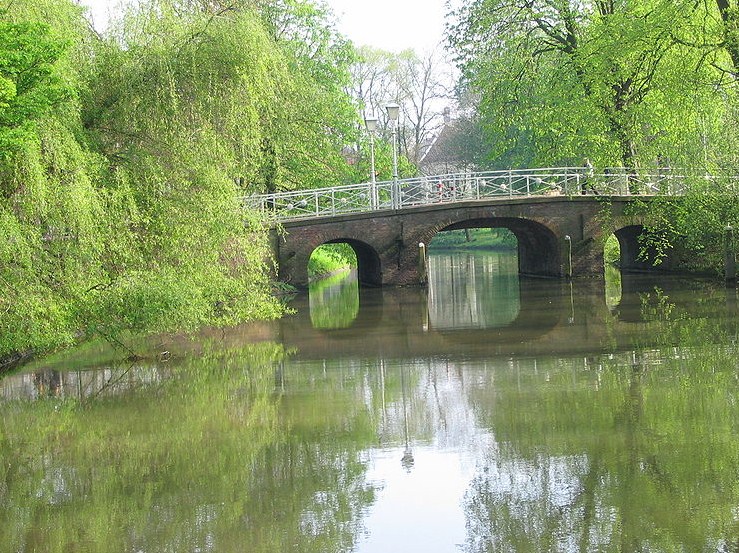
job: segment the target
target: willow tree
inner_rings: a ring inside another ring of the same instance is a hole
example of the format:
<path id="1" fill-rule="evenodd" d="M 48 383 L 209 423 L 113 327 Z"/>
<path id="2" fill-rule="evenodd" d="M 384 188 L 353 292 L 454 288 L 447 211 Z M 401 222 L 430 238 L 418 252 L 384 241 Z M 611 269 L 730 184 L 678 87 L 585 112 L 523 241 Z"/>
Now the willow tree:
<path id="1" fill-rule="evenodd" d="M 76 133 L 79 129 L 76 98 L 81 82 L 75 67 L 76 45 L 86 36 L 86 26 L 79 7 L 63 2 L 51 5 L 30 1 L 13 3 L 0 26 L 0 197 L 0 359 L 8 353 L 72 342 L 75 338 L 81 297 L 99 278 L 99 260 L 103 250 L 103 240 L 97 224 L 103 213 L 103 204 L 92 183 L 100 160 L 79 144 Z"/>

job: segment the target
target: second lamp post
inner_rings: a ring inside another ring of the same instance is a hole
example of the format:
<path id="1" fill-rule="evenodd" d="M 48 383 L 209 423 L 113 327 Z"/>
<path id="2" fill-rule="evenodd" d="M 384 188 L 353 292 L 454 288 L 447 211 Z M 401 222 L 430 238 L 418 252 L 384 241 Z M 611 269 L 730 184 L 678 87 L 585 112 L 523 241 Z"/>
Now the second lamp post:
<path id="1" fill-rule="evenodd" d="M 390 103 L 385 106 L 387 113 L 388 119 L 391 124 L 393 159 L 393 178 L 392 201 L 392 205 L 394 209 L 398 209 L 400 206 L 400 193 L 398 179 L 398 165 L 397 142 L 397 130 L 400 106 L 396 103 Z"/>

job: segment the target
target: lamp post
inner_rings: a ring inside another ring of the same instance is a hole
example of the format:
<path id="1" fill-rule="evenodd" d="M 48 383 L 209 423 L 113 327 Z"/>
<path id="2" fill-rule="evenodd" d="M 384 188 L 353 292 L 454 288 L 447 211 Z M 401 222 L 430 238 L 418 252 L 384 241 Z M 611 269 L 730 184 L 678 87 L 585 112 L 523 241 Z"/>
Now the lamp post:
<path id="1" fill-rule="evenodd" d="M 393 207 L 396 209 L 400 207 L 399 195 L 398 174 L 397 138 L 397 127 L 398 123 L 400 106 L 396 103 L 390 103 L 385 106 L 388 118 L 391 123 L 392 142 L 393 154 Z"/>
<path id="2" fill-rule="evenodd" d="M 369 134 L 370 146 L 371 170 L 371 205 L 372 209 L 376 209 L 378 206 L 378 202 L 376 186 L 375 152 L 374 149 L 374 137 L 377 127 L 378 118 L 372 117 L 366 117 L 365 122 L 366 128 Z"/>

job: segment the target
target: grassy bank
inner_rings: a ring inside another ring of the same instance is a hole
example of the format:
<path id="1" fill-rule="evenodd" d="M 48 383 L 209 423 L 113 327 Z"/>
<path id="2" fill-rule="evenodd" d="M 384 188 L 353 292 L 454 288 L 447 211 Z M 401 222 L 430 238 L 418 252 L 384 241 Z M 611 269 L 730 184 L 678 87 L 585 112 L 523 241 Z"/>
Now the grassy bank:
<path id="1" fill-rule="evenodd" d="M 316 249 L 311 256 L 308 267 L 309 279 L 314 280 L 334 274 L 340 271 L 349 269 L 357 266 L 357 259 L 353 249 L 347 244 L 325 244 Z"/>
<path id="2" fill-rule="evenodd" d="M 472 250 L 487 250 L 500 251 L 515 250 L 517 246 L 517 241 L 514 235 L 506 229 L 498 229 L 481 228 L 477 229 L 469 229 L 448 231 L 439 233 L 432 240 L 429 247 L 429 251 Z"/>

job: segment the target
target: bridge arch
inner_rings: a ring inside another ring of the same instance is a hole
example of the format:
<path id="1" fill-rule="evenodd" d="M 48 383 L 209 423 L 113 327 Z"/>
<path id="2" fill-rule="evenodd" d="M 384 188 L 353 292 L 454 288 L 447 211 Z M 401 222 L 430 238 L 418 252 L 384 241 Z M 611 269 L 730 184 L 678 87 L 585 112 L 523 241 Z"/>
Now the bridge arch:
<path id="1" fill-rule="evenodd" d="M 529 219 L 514 217 L 487 217 L 469 219 L 455 222 L 430 230 L 425 242 L 429 244 L 433 236 L 439 232 L 472 228 L 504 228 L 510 230 L 517 239 L 518 246 L 518 263 L 519 273 L 524 275 L 558 277 L 562 275 L 562 269 L 560 243 L 555 232 L 542 223 Z"/>
<path id="2" fill-rule="evenodd" d="M 620 250 L 619 268 L 625 272 L 652 272 L 656 270 L 669 270 L 670 266 L 669 251 L 667 256 L 659 265 L 655 266 L 654 262 L 657 257 L 657 252 L 652 248 L 647 248 L 643 257 L 641 254 L 643 247 L 639 237 L 643 235 L 645 229 L 642 224 L 629 224 L 622 227 L 615 229 L 613 233 L 618 241 Z"/>
<path id="3" fill-rule="evenodd" d="M 324 242 L 319 245 L 343 243 L 347 244 L 354 250 L 357 260 L 357 276 L 360 286 L 382 286 L 382 264 L 379 255 L 375 249 L 364 241 L 351 238 L 335 238 Z"/>

